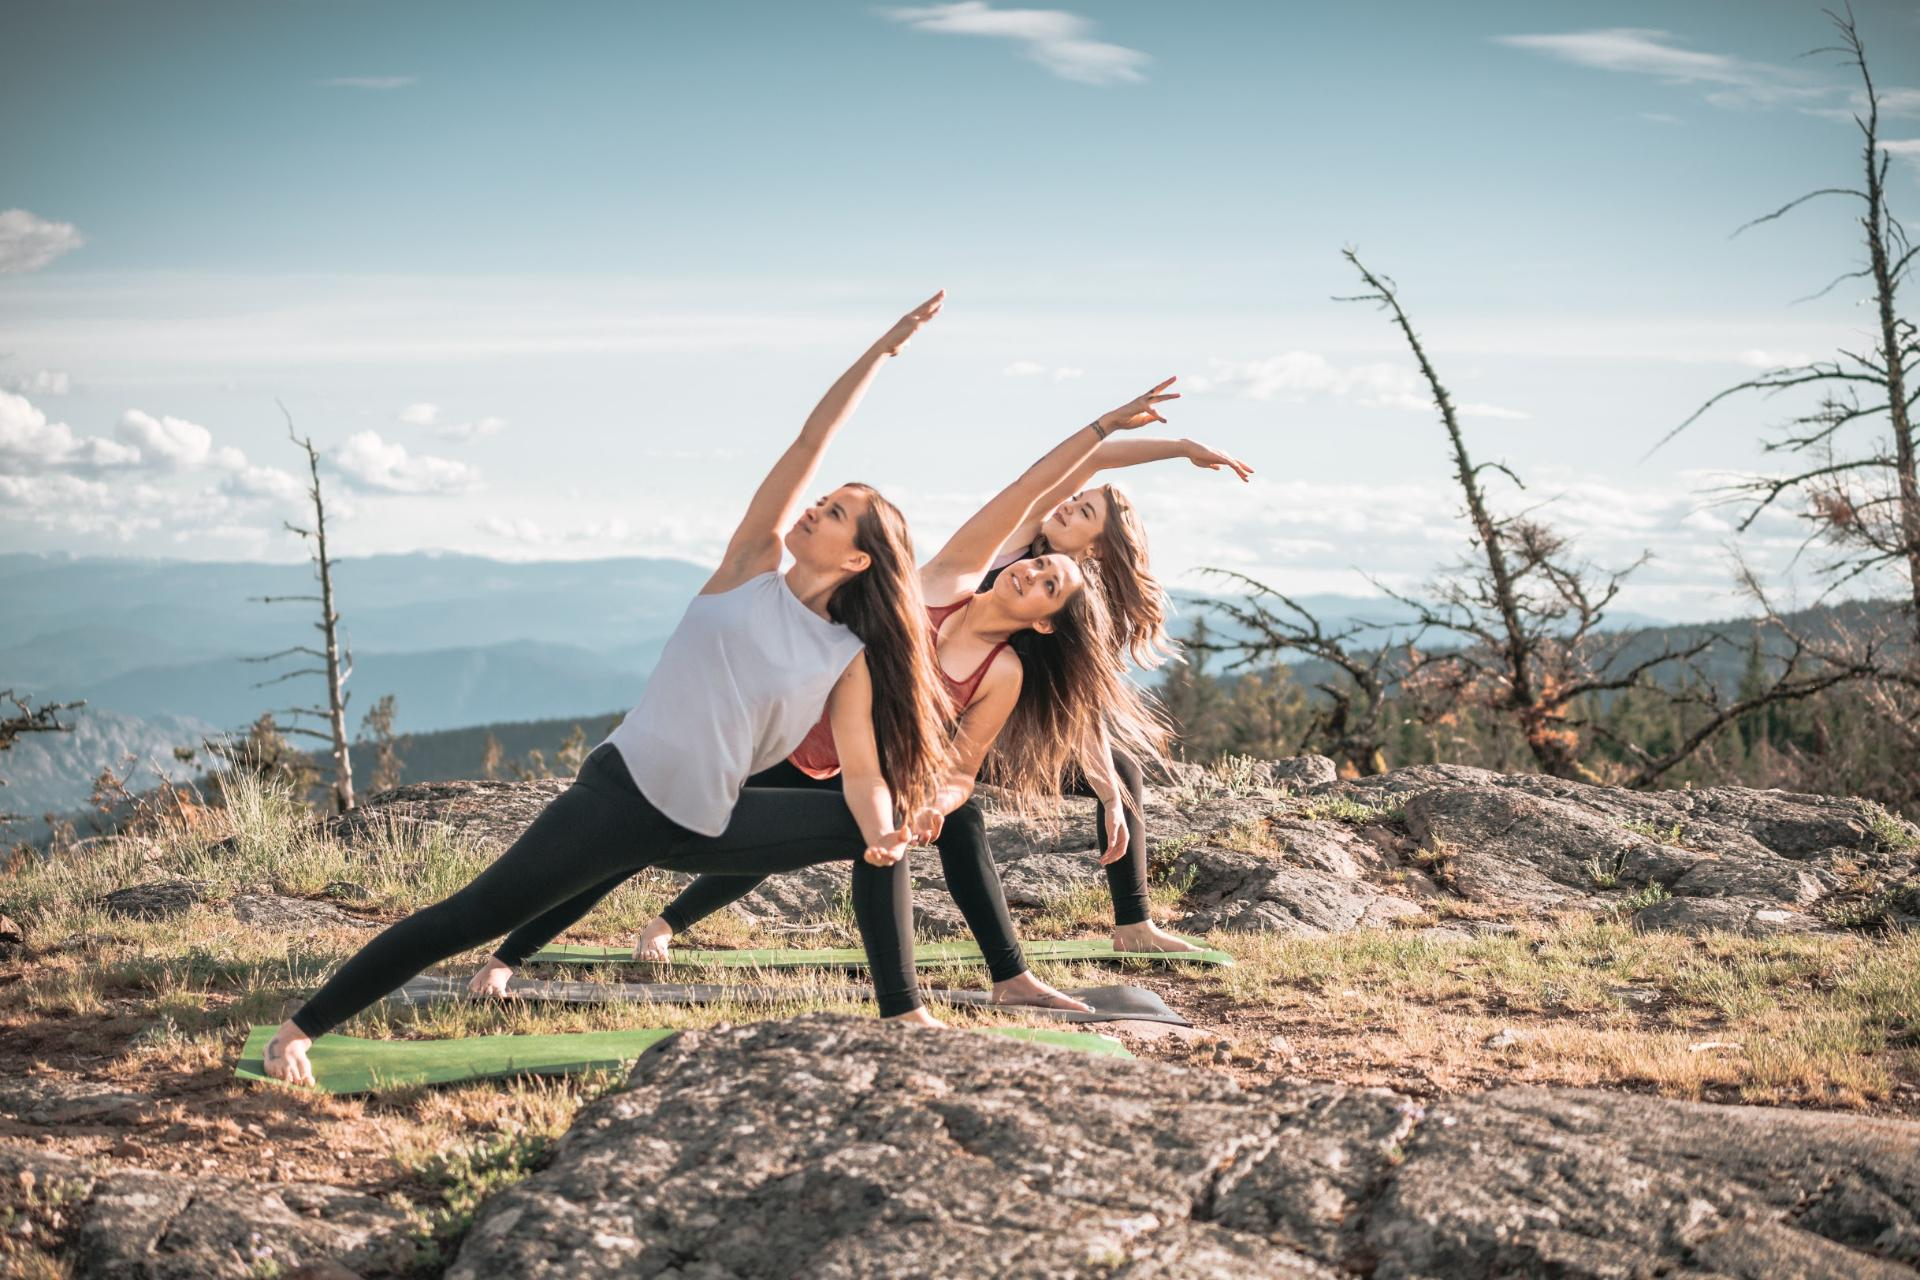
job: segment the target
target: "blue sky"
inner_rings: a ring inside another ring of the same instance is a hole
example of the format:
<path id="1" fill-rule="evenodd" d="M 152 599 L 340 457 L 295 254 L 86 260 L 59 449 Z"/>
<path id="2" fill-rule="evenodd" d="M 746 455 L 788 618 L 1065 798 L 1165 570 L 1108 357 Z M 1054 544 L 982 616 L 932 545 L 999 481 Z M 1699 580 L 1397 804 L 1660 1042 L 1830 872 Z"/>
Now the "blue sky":
<path id="1" fill-rule="evenodd" d="M 1770 359 L 1829 350 L 1858 330 L 1857 291 L 1789 307 L 1852 263 L 1847 210 L 1837 202 L 1729 240 L 1730 229 L 1805 189 L 1855 178 L 1848 77 L 1829 60 L 1795 57 L 1830 35 L 1816 5 L 1115 3 L 1037 10 L 999 4 L 290 4 L 50 5 L 10 13 L 0 120 L 0 436 L 0 548 L 230 558 L 297 556 L 278 524 L 292 496 L 276 397 L 328 452 L 345 554 L 447 547 L 504 556 L 713 555 L 757 474 L 839 368 L 900 310 L 944 285 L 949 312 L 891 368 L 828 462 L 827 475 L 869 478 L 902 500 L 928 546 L 1067 428 L 1172 372 L 1190 388 L 1172 428 L 1248 458 L 1260 473 L 1249 487 L 1173 463 L 1129 476 L 1168 574 L 1228 563 L 1298 591 L 1369 591 L 1362 571 L 1411 586 L 1461 541 L 1438 428 L 1382 318 L 1330 297 L 1355 290 L 1343 244 L 1392 275 L 1461 402 L 1477 452 L 1510 461 L 1589 554 L 1616 563 L 1655 550 L 1627 604 L 1678 618 L 1726 612 L 1728 522 L 1698 495 L 1718 472 L 1766 465 L 1755 444 L 1767 407 L 1730 408 L 1644 464 L 1644 450 L 1704 397 Z M 1908 4 L 1858 6 L 1895 144 L 1920 137 L 1920 15 Z M 1741 540 L 1749 555 L 1778 570 L 1798 537 L 1785 517 Z M 1920 195 L 1919 142 L 1896 162 L 1895 210 Z"/>

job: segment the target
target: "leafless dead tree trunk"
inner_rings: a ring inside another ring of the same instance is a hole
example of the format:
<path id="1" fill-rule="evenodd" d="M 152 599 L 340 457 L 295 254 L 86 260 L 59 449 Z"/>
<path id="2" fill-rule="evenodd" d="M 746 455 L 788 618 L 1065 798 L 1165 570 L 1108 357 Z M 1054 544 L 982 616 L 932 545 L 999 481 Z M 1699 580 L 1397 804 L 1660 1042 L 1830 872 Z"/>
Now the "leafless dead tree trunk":
<path id="1" fill-rule="evenodd" d="M 1791 474 L 1749 478 L 1718 490 L 1726 501 L 1747 506 L 1737 526 L 1742 533 L 1777 502 L 1791 495 L 1803 499 L 1810 543 L 1821 540 L 1837 553 L 1821 570 L 1831 581 L 1823 597 L 1856 580 L 1870 582 L 1882 572 L 1906 576 L 1899 591 L 1903 636 L 1891 646 L 1886 636 L 1859 637 L 1836 646 L 1794 638 L 1795 650 L 1862 681 L 1868 697 L 1900 735 L 1920 752 L 1920 476 L 1916 472 L 1917 443 L 1912 416 L 1918 393 L 1911 393 L 1920 346 L 1914 323 L 1901 315 L 1899 293 L 1917 252 L 1887 204 L 1886 181 L 1892 160 L 1878 137 L 1881 103 L 1851 9 L 1827 13 L 1840 34 L 1840 44 L 1815 53 L 1837 53 L 1860 75 L 1865 109 L 1853 118 L 1862 135 L 1863 187 L 1821 187 L 1735 230 L 1736 236 L 1820 197 L 1835 195 L 1859 201 L 1865 260 L 1801 302 L 1825 295 L 1848 280 L 1871 281 L 1875 345 L 1863 352 L 1841 349 L 1833 359 L 1774 369 L 1715 394 L 1655 446 L 1657 450 L 1723 401 L 1753 391 L 1767 398 L 1804 387 L 1821 392 L 1819 405 L 1781 424 L 1777 437 L 1764 441 L 1765 451 L 1804 459 L 1805 465 Z M 1886 437 L 1855 445 L 1849 427 L 1883 421 Z"/>
<path id="2" fill-rule="evenodd" d="M 299 645 L 246 661 L 269 662 L 296 655 L 317 659 L 324 665 L 286 672 L 255 687 L 263 687 L 303 676 L 324 676 L 328 700 L 325 706 L 282 708 L 272 714 L 312 718 L 326 723 L 326 732 L 296 724 L 283 725 L 281 731 L 328 741 L 334 766 L 333 798 L 337 812 L 348 812 L 356 806 L 346 722 L 346 684 L 353 667 L 351 651 L 342 645 L 332 580 L 333 562 L 328 551 L 323 494 L 318 469 L 318 454 L 310 438 L 296 434 L 291 417 L 282 405 L 290 439 L 306 452 L 311 482 L 307 491 L 315 512 L 312 530 L 285 522 L 285 527 L 308 543 L 320 594 L 257 598 L 265 604 L 294 601 L 320 604 L 320 619 L 312 625 L 322 634 L 323 648 Z"/>
<path id="3" fill-rule="evenodd" d="M 1524 489 L 1520 478 L 1501 462 L 1473 462 L 1451 399 L 1400 302 L 1393 281 L 1370 271 L 1351 249 L 1343 251 L 1370 291 L 1341 301 L 1371 301 L 1387 312 L 1408 343 L 1447 433 L 1456 480 L 1462 492 L 1475 550 L 1458 575 L 1438 582 L 1433 603 L 1388 591 L 1415 611 L 1420 629 L 1464 637 L 1464 647 L 1428 658 L 1408 689 L 1437 700 L 1435 715 L 1462 704 L 1486 706 L 1514 722 L 1537 766 L 1554 776 L 1595 780 L 1582 761 L 1581 723 L 1570 711 L 1582 697 L 1644 686 L 1651 673 L 1664 664 L 1684 661 L 1703 651 L 1705 644 L 1680 652 L 1667 651 L 1620 671 L 1613 670 L 1623 644 L 1603 640 L 1599 624 L 1635 565 L 1611 574 L 1572 560 L 1565 540 L 1538 519 L 1495 516 L 1481 481 L 1484 472 L 1497 471 Z"/>

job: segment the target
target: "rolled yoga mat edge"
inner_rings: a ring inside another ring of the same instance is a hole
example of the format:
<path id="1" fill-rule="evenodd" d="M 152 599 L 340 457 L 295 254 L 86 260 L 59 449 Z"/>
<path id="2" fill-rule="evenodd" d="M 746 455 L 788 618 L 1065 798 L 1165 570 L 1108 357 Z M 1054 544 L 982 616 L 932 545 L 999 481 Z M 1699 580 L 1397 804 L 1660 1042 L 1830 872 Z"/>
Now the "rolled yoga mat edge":
<path id="1" fill-rule="evenodd" d="M 384 1041 L 330 1034 L 316 1039 L 308 1053 L 318 1090 L 337 1095 L 375 1093 L 384 1089 L 468 1082 L 525 1075 L 552 1076 L 622 1068 L 675 1033 L 666 1027 L 538 1035 L 464 1037 L 453 1039 Z M 1018 1027 L 984 1029 L 990 1034 L 1105 1056 L 1132 1057 L 1117 1039 L 1097 1033 Z M 271 1025 L 252 1026 L 233 1074 L 243 1080 L 281 1084 L 265 1074 L 263 1055 L 278 1027 Z"/>
<path id="2" fill-rule="evenodd" d="M 866 966 L 865 950 L 857 948 L 807 949 L 787 948 L 727 950 L 673 949 L 665 967 L 831 968 L 862 969 Z M 1232 966 L 1231 955 L 1188 938 L 1203 949 L 1189 952 L 1116 952 L 1109 941 L 1093 939 L 1027 941 L 1020 945 L 1028 962 L 1106 962 Z M 533 954 L 528 963 L 553 964 L 648 964 L 633 959 L 631 948 L 576 944 L 553 944 Z M 971 942 L 917 943 L 914 963 L 921 968 L 979 965 L 985 963 L 977 945 Z"/>

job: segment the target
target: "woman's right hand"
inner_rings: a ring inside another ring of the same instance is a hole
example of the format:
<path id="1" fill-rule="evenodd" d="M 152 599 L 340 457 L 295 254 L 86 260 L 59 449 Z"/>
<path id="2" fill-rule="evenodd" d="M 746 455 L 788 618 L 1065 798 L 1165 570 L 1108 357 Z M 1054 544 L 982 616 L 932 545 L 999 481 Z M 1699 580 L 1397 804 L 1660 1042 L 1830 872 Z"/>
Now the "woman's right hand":
<path id="1" fill-rule="evenodd" d="M 1100 416 L 1096 421 L 1099 428 L 1105 433 L 1139 428 L 1151 422 L 1167 422 L 1154 407 L 1160 403 L 1179 397 L 1179 393 L 1162 394 L 1178 378 L 1170 377 L 1153 388 L 1118 408 Z"/>
<path id="2" fill-rule="evenodd" d="M 944 303 L 945 291 L 941 290 L 902 317 L 879 341 L 877 345 L 887 356 L 895 356 L 925 324 L 938 314 Z"/>
<path id="3" fill-rule="evenodd" d="M 876 844 L 868 846 L 863 855 L 865 861 L 873 866 L 884 867 L 895 865 L 904 857 L 912 841 L 912 833 L 907 827 L 885 833 Z"/>

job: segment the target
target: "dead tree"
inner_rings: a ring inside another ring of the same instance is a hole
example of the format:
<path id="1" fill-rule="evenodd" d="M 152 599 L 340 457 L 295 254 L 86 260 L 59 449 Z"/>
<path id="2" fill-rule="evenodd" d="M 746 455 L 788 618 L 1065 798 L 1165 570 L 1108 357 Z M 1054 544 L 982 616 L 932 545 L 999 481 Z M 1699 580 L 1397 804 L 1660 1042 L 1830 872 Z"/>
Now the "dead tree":
<path id="1" fill-rule="evenodd" d="M 262 688 L 305 676 L 323 676 L 327 693 L 326 705 L 282 708 L 270 714 L 294 717 L 296 721 L 280 726 L 282 732 L 318 739 L 329 744 L 334 767 L 332 793 L 336 811 L 343 813 L 354 809 L 355 801 L 346 717 L 348 697 L 345 686 L 353 667 L 351 650 L 341 644 L 338 613 L 333 592 L 333 561 L 328 551 L 323 494 L 318 469 L 318 454 L 310 438 L 296 434 L 291 417 L 282 404 L 290 439 L 306 452 L 311 482 L 307 491 L 315 513 L 312 530 L 284 522 L 287 529 L 307 542 L 320 593 L 316 595 L 256 597 L 262 603 L 300 602 L 320 605 L 320 619 L 312 624 L 321 634 L 322 648 L 302 644 L 245 661 L 265 664 L 297 655 L 319 661 L 321 666 L 291 670 L 254 686 Z M 302 718 L 326 724 L 325 731 L 297 722 Z"/>
<path id="2" fill-rule="evenodd" d="M 1190 641 L 1189 648 L 1240 655 L 1228 669 L 1245 668 L 1292 652 L 1333 665 L 1343 676 L 1315 686 L 1328 698 L 1327 708 L 1317 711 L 1300 745 L 1316 747 L 1363 777 L 1386 772 L 1385 715 L 1387 694 L 1420 662 L 1417 641 L 1400 642 L 1376 624 L 1358 623 L 1330 633 L 1312 613 L 1288 596 L 1233 569 L 1205 568 L 1201 572 L 1235 581 L 1248 590 L 1241 599 L 1210 599 L 1206 607 L 1251 634 L 1246 639 L 1230 642 Z M 1370 632 L 1377 638 L 1370 648 L 1364 645 Z"/>
<path id="3" fill-rule="evenodd" d="M 1819 570 L 1830 582 L 1822 598 L 1854 581 L 1871 582 L 1883 573 L 1904 579 L 1897 592 L 1902 637 L 1864 636 L 1835 646 L 1794 638 L 1795 650 L 1834 671 L 1855 671 L 1872 701 L 1916 750 L 1920 752 L 1920 476 L 1916 472 L 1917 440 L 1913 421 L 1920 342 L 1914 323 L 1902 315 L 1899 296 L 1917 252 L 1887 204 L 1886 183 L 1892 159 L 1879 140 L 1880 100 L 1850 7 L 1844 15 L 1827 10 L 1841 43 L 1814 53 L 1837 53 L 1861 78 L 1865 107 L 1853 117 L 1862 138 L 1862 186 L 1816 189 L 1735 230 L 1734 235 L 1782 217 L 1803 204 L 1831 195 L 1857 202 L 1864 258 L 1805 301 L 1815 299 L 1852 280 L 1870 281 L 1873 312 L 1872 344 L 1863 351 L 1840 349 L 1833 358 L 1774 369 L 1713 395 L 1655 446 L 1656 450 L 1724 401 L 1750 393 L 1766 398 L 1803 389 L 1820 393 L 1815 407 L 1779 423 L 1762 443 L 1766 452 L 1795 460 L 1791 474 L 1751 477 L 1716 491 L 1724 501 L 1746 507 L 1736 527 L 1743 532 L 1776 503 L 1797 497 L 1810 528 L 1807 543 L 1822 542 L 1835 554 Z M 1884 427 L 1884 435 L 1862 440 L 1865 428 Z"/>
<path id="4" fill-rule="evenodd" d="M 84 707 L 84 701 L 41 703 L 36 705 L 10 688 L 0 692 L 0 701 L 11 705 L 11 710 L 0 709 L 0 754 L 10 750 L 18 739 L 30 733 L 57 732 L 70 732 L 73 726 L 60 722 L 60 712 Z M 0 821 L 15 821 L 19 817 L 0 810 Z M 0 777 L 0 786 L 5 786 L 5 780 Z"/>
<path id="5" fill-rule="evenodd" d="M 1343 253 L 1368 286 L 1368 293 L 1339 300 L 1373 302 L 1388 313 L 1410 348 L 1444 426 L 1471 531 L 1472 552 L 1455 573 L 1434 584 L 1431 601 L 1387 591 L 1413 611 L 1421 630 L 1461 637 L 1462 646 L 1426 659 L 1417 688 L 1442 700 L 1429 711 L 1437 715 L 1464 706 L 1483 706 L 1516 725 L 1537 767 L 1553 776 L 1594 780 L 1581 761 L 1583 723 L 1570 714 L 1581 698 L 1644 686 L 1657 668 L 1698 655 L 1704 644 L 1682 652 L 1666 651 L 1619 671 L 1613 670 L 1624 644 L 1605 639 L 1599 624 L 1635 565 L 1614 573 L 1572 559 L 1565 540 L 1542 522 L 1525 515 L 1495 516 L 1481 479 L 1488 470 L 1503 474 L 1524 490 L 1521 479 L 1503 463 L 1472 461 L 1452 402 L 1398 298 L 1392 280 L 1372 273 L 1350 248 Z"/>

